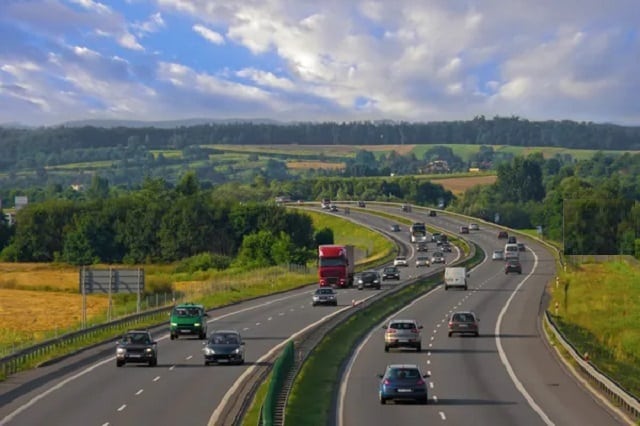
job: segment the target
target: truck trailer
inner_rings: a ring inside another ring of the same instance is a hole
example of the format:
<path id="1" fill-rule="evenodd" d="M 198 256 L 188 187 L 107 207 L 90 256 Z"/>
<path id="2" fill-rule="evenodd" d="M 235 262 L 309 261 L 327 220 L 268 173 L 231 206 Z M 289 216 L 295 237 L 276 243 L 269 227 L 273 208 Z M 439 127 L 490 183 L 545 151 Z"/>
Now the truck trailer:
<path id="1" fill-rule="evenodd" d="M 318 248 L 318 266 L 319 286 L 325 286 L 345 288 L 353 286 L 355 270 L 355 249 L 353 245 L 320 245 Z"/>

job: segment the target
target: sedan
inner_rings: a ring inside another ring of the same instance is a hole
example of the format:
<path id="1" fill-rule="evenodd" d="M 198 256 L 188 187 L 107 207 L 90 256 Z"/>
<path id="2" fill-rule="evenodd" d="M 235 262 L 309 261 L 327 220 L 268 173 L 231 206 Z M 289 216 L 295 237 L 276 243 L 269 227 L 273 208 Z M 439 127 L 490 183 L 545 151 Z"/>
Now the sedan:
<path id="1" fill-rule="evenodd" d="M 479 334 L 479 319 L 474 312 L 468 311 L 458 311 L 451 314 L 448 325 L 448 336 L 451 337 L 454 333 L 465 334 L 471 334 L 477 337 Z"/>
<path id="2" fill-rule="evenodd" d="M 328 287 L 322 287 L 315 290 L 313 294 L 312 301 L 312 306 L 321 305 L 330 305 L 337 306 L 337 292 L 335 289 Z"/>
<path id="3" fill-rule="evenodd" d="M 516 243 L 518 248 L 518 251 L 524 252 L 526 249 L 524 243 Z"/>
<path id="4" fill-rule="evenodd" d="M 371 287 L 376 289 L 380 289 L 382 280 L 380 274 L 376 271 L 371 270 L 369 271 L 364 271 L 358 274 L 355 279 L 359 291 L 367 287 Z"/>
<path id="5" fill-rule="evenodd" d="M 494 250 L 492 256 L 492 260 L 504 260 L 504 251 L 500 249 L 496 250 Z"/>
<path id="6" fill-rule="evenodd" d="M 394 266 L 409 266 L 406 256 L 397 256 L 394 260 Z"/>
<path id="7" fill-rule="evenodd" d="M 213 332 L 210 336 L 203 349 L 204 359 L 204 365 L 208 365 L 211 363 L 225 363 L 244 364 L 244 343 L 239 332 L 235 330 L 221 330 Z"/>
<path id="8" fill-rule="evenodd" d="M 429 376 L 422 373 L 416 364 L 393 364 L 387 366 L 384 374 L 379 374 L 380 381 L 379 386 L 379 400 L 381 404 L 385 404 L 390 400 L 409 400 L 424 404 L 428 403 L 427 385 L 424 379 Z"/>
<path id="9" fill-rule="evenodd" d="M 416 259 L 416 267 L 430 267 L 430 260 L 428 256 L 418 256 Z"/>
<path id="10" fill-rule="evenodd" d="M 520 274 L 522 273 L 522 267 L 520 261 L 517 259 L 509 259 L 505 265 L 505 274 L 512 272 Z"/>
<path id="11" fill-rule="evenodd" d="M 390 230 L 393 232 L 399 232 L 401 230 L 399 225 L 397 224 L 394 224 L 390 225 Z"/>
<path id="12" fill-rule="evenodd" d="M 460 234 L 469 234 L 469 227 L 467 226 L 460 226 L 459 230 Z"/>
<path id="13" fill-rule="evenodd" d="M 475 231 L 479 230 L 479 225 L 476 223 L 470 223 L 469 226 L 469 230 Z"/>
<path id="14" fill-rule="evenodd" d="M 395 280 L 400 280 L 400 273 L 399 269 L 395 266 L 388 266 L 383 269 L 382 276 L 382 280 L 394 279 Z"/>
<path id="15" fill-rule="evenodd" d="M 508 232 L 506 231 L 499 231 L 498 234 L 498 239 L 508 239 Z"/>

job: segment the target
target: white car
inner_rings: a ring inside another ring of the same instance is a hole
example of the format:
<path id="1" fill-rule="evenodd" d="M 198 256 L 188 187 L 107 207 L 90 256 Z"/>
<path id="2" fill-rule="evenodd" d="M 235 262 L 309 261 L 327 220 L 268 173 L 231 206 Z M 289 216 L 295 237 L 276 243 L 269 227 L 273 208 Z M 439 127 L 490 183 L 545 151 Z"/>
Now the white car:
<path id="1" fill-rule="evenodd" d="M 475 231 L 479 230 L 479 225 L 476 223 L 470 223 L 469 226 L 469 230 Z"/>
<path id="2" fill-rule="evenodd" d="M 408 263 L 406 256 L 397 256 L 394 260 L 394 266 L 409 266 Z"/>
<path id="3" fill-rule="evenodd" d="M 416 267 L 430 267 L 430 258 L 427 256 L 418 256 L 416 259 Z"/>
<path id="4" fill-rule="evenodd" d="M 492 256 L 492 260 L 504 260 L 504 251 L 500 249 L 496 250 L 494 250 Z"/>

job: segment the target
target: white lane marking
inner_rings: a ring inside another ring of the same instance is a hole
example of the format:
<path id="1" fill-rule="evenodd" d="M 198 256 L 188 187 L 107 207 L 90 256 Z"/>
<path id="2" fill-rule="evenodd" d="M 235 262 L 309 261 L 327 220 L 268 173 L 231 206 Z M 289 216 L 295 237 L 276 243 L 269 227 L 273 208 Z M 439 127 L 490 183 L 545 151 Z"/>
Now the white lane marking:
<path id="1" fill-rule="evenodd" d="M 153 380 L 153 382 L 155 382 L 159 380 L 160 378 L 160 376 L 156 376 Z"/>
<path id="2" fill-rule="evenodd" d="M 262 324 L 259 322 L 258 322 L 254 325 L 259 326 Z"/>
<path id="3" fill-rule="evenodd" d="M 427 356 L 431 356 L 431 352 L 429 350 L 427 353 Z"/>
<path id="4" fill-rule="evenodd" d="M 32 406 L 43 398 L 60 389 L 69 383 L 101 366 L 114 360 L 115 355 L 104 360 L 100 361 L 60 382 L 56 385 L 31 398 L 30 400 L 0 420 L 0 426 L 5 425 L 19 414 Z M 296 297 L 306 296 L 307 292 L 302 293 L 297 293 L 259 304 L 241 309 L 209 319 L 206 323 L 210 323 L 224 318 L 260 308 L 269 305 L 273 303 L 287 300 Z M 157 338 L 156 341 L 164 340 L 170 338 L 168 333 Z M 174 366 L 169 369 L 172 370 Z"/>
<path id="5" fill-rule="evenodd" d="M 110 424 L 111 423 L 107 422 L 102 425 L 103 426 L 109 426 Z"/>
<path id="6" fill-rule="evenodd" d="M 186 357 L 186 360 L 189 360 L 193 358 L 193 357 L 194 356 L 190 355 Z"/>
<path id="7" fill-rule="evenodd" d="M 429 360 L 427 360 L 426 363 L 429 364 L 432 362 Z"/>
<path id="8" fill-rule="evenodd" d="M 435 329 L 434 328 L 433 333 L 437 333 L 437 329 Z"/>
<path id="9" fill-rule="evenodd" d="M 128 405 L 124 404 L 118 408 L 117 411 L 120 412 L 124 410 L 127 406 Z"/>
<path id="10" fill-rule="evenodd" d="M 430 339 L 431 340 L 433 341 L 435 339 L 432 335 Z"/>
<path id="11" fill-rule="evenodd" d="M 175 365 L 172 365 L 169 369 L 169 371 L 171 371 L 175 369 Z"/>
<path id="12" fill-rule="evenodd" d="M 429 347 L 431 348 L 433 345 L 432 343 L 429 343 L 428 346 Z"/>
<path id="13" fill-rule="evenodd" d="M 268 317 L 268 321 L 271 321 L 273 318 L 274 317 Z"/>
<path id="14" fill-rule="evenodd" d="M 294 308 L 290 308 L 290 311 L 293 312 L 296 310 Z"/>
<path id="15" fill-rule="evenodd" d="M 281 312 L 277 315 L 282 316 L 286 315 L 284 314 L 286 313 Z"/>
<path id="16" fill-rule="evenodd" d="M 135 395 L 139 395 L 143 393 L 143 389 L 138 390 L 135 394 Z"/>
<path id="17" fill-rule="evenodd" d="M 245 327 L 244 326 L 243 331 L 245 331 L 249 330 L 249 327 Z"/>
<path id="18" fill-rule="evenodd" d="M 500 339 L 500 331 L 502 320 L 511 302 L 524 284 L 532 275 L 538 263 L 538 258 L 535 252 L 531 251 L 534 257 L 534 263 L 533 267 L 529 273 L 518 285 L 507 300 L 500 312 L 498 316 L 495 328 L 495 341 L 501 361 L 514 384 L 530 406 L 540 417 L 545 424 L 549 426 L 555 425 L 537 404 L 526 390 L 515 374 L 511 365 L 508 360 Z"/>
<path id="19" fill-rule="evenodd" d="M 440 411 L 439 410 L 439 414 L 442 420 L 446 420 L 446 417 L 444 412 Z"/>
<path id="20" fill-rule="evenodd" d="M 433 389 L 434 387 L 434 383 L 432 382 L 430 382 L 430 388 Z"/>
<path id="21" fill-rule="evenodd" d="M 303 308 L 301 309 L 305 308 L 306 305 L 301 305 L 300 308 Z"/>
<path id="22" fill-rule="evenodd" d="M 437 328 L 441 327 L 441 324 L 437 324 L 436 326 Z M 435 333 L 435 330 L 434 331 Z"/>
<path id="23" fill-rule="evenodd" d="M 288 341 L 296 338 L 310 329 L 322 323 L 332 317 L 339 314 L 344 311 L 353 308 L 350 306 L 345 307 L 334 311 L 315 322 L 310 324 L 292 335 L 286 340 L 276 345 L 260 358 L 252 365 L 243 372 L 228 390 L 215 410 L 212 414 L 208 422 L 208 426 L 215 426 L 220 424 L 219 418 L 228 402 L 247 376 L 253 373 L 256 368 L 256 366 L 263 362 L 286 345 Z M 375 296 L 378 293 L 375 293 L 361 300 L 361 302 L 365 301 L 370 298 Z"/>
<path id="24" fill-rule="evenodd" d="M 431 374 L 431 371 L 429 370 L 428 369 L 427 374 L 430 378 Z"/>
<path id="25" fill-rule="evenodd" d="M 432 398 L 435 403 L 439 402 L 438 401 L 438 397 L 435 395 L 434 394 Z"/>

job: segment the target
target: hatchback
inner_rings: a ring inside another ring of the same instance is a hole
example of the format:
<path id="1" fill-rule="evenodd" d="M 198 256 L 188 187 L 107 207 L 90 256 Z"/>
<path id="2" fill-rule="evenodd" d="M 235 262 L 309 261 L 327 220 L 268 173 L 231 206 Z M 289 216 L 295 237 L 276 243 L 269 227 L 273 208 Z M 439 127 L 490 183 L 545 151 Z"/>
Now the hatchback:
<path id="1" fill-rule="evenodd" d="M 203 349 L 204 361 L 204 365 L 208 365 L 211 363 L 223 363 L 244 364 L 245 344 L 239 332 L 235 330 L 220 330 L 212 333 Z"/>
<path id="2" fill-rule="evenodd" d="M 421 350 L 421 335 L 420 331 L 423 327 L 422 325 L 418 325 L 417 321 L 410 319 L 394 319 L 382 327 L 385 331 L 384 336 L 384 348 L 385 352 L 388 352 L 390 348 L 399 348 L 403 347 L 408 348 L 415 348 L 419 353 Z"/>
<path id="3" fill-rule="evenodd" d="M 507 274 L 511 272 L 522 274 L 522 267 L 520 261 L 517 259 L 509 259 L 505 265 L 505 274 Z"/>
<path id="4" fill-rule="evenodd" d="M 382 276 L 382 280 L 394 279 L 395 280 L 400 280 L 400 273 L 399 269 L 395 266 L 388 266 L 383 269 Z"/>
<path id="5" fill-rule="evenodd" d="M 429 376 L 422 373 L 418 366 L 414 364 L 391 364 L 386 367 L 384 374 L 379 374 L 380 381 L 379 386 L 379 400 L 381 404 L 386 404 L 387 401 L 394 400 L 407 400 L 414 401 L 421 404 L 428 404 L 428 394 L 426 382 L 423 380 Z"/>
<path id="6" fill-rule="evenodd" d="M 438 252 L 434 252 L 432 256 L 431 261 L 432 264 L 441 263 L 445 264 L 445 260 L 444 253 L 439 251 Z"/>
<path id="7" fill-rule="evenodd" d="M 476 223 L 470 223 L 469 226 L 469 230 L 471 230 L 475 231 L 479 230 L 479 225 Z"/>
<path id="8" fill-rule="evenodd" d="M 496 250 L 494 250 L 492 256 L 492 260 L 504 260 L 504 251 L 500 249 Z"/>
<path id="9" fill-rule="evenodd" d="M 477 337 L 479 334 L 479 319 L 474 312 L 468 311 L 458 311 L 451 314 L 448 325 L 448 336 L 451 337 L 454 333 L 465 334 L 472 334 Z"/>
<path id="10" fill-rule="evenodd" d="M 409 266 L 406 256 L 397 256 L 394 261 L 394 266 Z"/>
<path id="11" fill-rule="evenodd" d="M 378 271 L 371 270 L 367 271 L 364 271 L 358 274 L 355 279 L 359 291 L 367 287 L 371 287 L 376 289 L 380 289 L 382 280 L 380 275 Z"/>

